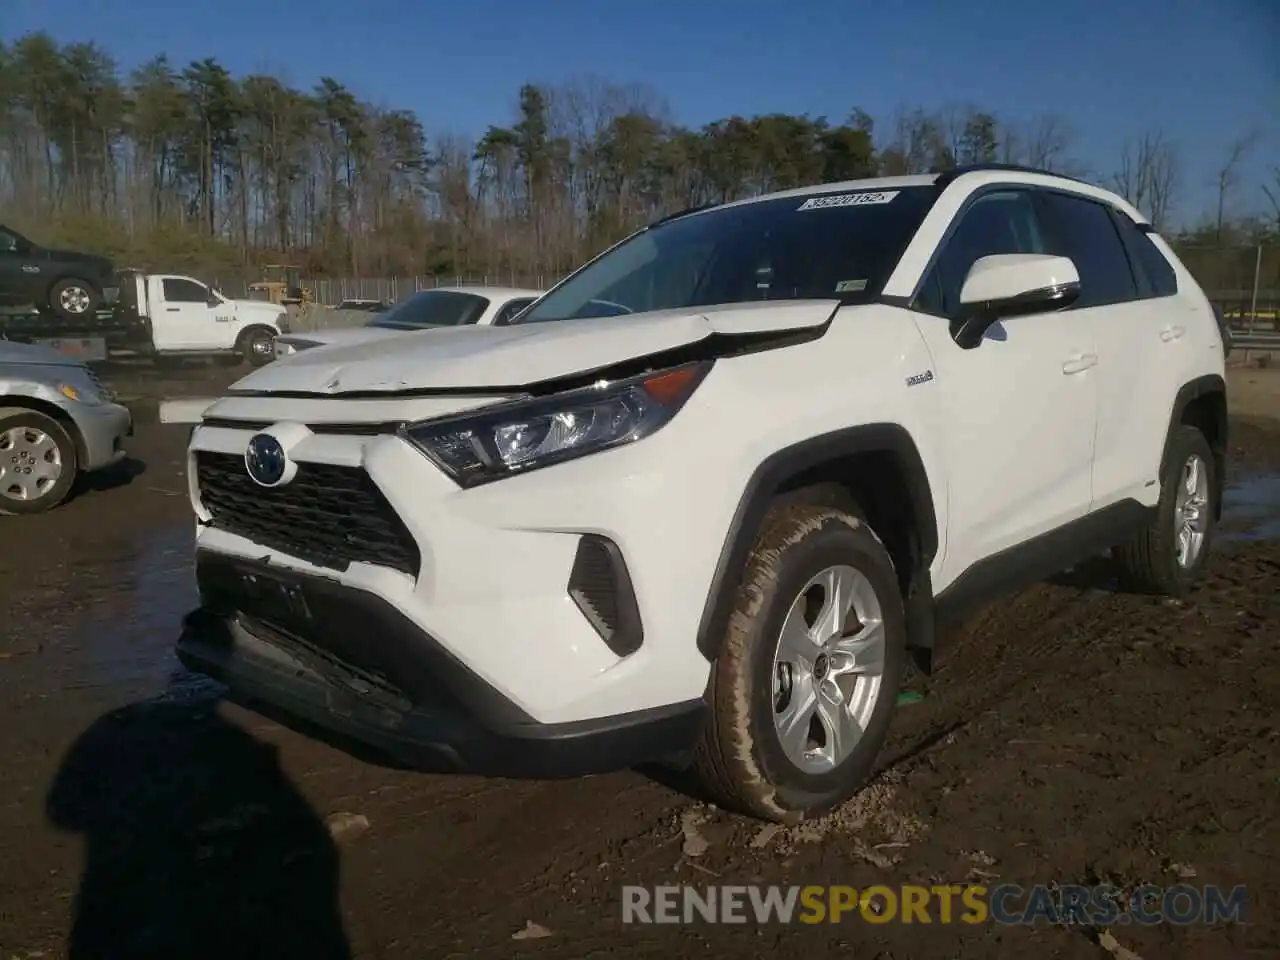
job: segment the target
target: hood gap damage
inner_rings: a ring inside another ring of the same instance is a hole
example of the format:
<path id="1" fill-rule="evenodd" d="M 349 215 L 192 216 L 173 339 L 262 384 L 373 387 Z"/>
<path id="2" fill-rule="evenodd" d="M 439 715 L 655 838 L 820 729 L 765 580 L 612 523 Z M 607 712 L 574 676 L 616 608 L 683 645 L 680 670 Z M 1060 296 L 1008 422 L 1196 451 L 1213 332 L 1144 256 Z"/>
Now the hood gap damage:
<path id="1" fill-rule="evenodd" d="M 691 362 L 731 358 L 805 343 L 821 338 L 829 328 L 839 307 L 821 325 L 802 329 L 731 334 L 715 332 L 693 343 L 533 383 L 478 387 L 415 388 L 391 391 L 367 390 L 341 392 L 228 390 L 227 397 L 260 397 L 304 399 L 389 400 L 396 398 L 490 396 L 502 394 L 533 398 L 586 387 L 600 380 L 619 380 Z"/>

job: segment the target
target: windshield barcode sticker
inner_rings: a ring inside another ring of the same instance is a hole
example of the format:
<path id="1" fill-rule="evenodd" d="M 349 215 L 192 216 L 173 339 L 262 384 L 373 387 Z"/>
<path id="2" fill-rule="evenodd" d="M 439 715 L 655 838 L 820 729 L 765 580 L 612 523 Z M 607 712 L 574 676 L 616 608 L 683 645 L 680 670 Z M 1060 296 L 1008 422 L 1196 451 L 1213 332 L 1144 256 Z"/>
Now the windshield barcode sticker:
<path id="1" fill-rule="evenodd" d="M 846 194 L 827 195 L 811 197 L 798 207 L 797 211 L 828 208 L 890 203 L 899 191 L 877 191 Z"/>

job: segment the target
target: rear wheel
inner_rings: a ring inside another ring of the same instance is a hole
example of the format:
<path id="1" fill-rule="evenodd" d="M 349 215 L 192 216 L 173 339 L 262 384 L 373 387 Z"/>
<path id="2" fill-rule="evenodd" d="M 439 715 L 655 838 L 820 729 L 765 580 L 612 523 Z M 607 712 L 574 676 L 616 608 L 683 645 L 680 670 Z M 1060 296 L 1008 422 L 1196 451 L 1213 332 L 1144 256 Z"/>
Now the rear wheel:
<path id="1" fill-rule="evenodd" d="M 70 493 L 77 471 L 77 458 L 75 445 L 70 435 L 56 420 L 33 410 L 0 419 L 0 514 L 34 514 L 49 510 L 63 502 Z"/>
<path id="2" fill-rule="evenodd" d="M 803 503 L 777 506 L 768 514 L 745 571 L 708 691 L 710 720 L 694 758 L 694 772 L 721 805 L 763 819 L 792 823 L 829 809 L 853 795 L 869 776 L 884 741 L 905 665 L 905 627 L 901 596 L 889 555 L 868 524 L 853 513 L 830 506 Z"/>
<path id="3" fill-rule="evenodd" d="M 93 315 L 101 304 L 102 298 L 100 294 L 91 284 L 77 278 L 66 278 L 55 283 L 49 293 L 49 307 L 59 317 L 69 320 L 79 320 Z"/>
<path id="4" fill-rule="evenodd" d="M 1122 586 L 1139 592 L 1176 597 L 1186 595 L 1207 562 L 1215 525 L 1214 505 L 1219 482 L 1212 451 L 1203 434 L 1192 426 L 1179 426 L 1171 439 L 1167 468 L 1161 480 L 1161 494 L 1154 517 L 1148 528 L 1114 551 L 1120 570 Z"/>

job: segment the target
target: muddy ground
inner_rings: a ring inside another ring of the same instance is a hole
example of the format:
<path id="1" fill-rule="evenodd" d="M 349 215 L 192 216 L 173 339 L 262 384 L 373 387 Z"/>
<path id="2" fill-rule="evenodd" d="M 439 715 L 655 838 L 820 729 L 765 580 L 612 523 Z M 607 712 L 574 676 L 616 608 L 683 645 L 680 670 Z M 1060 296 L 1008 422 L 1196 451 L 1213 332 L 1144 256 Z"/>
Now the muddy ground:
<path id="1" fill-rule="evenodd" d="M 762 957 L 798 948 L 810 956 L 905 958 L 1108 957 L 1084 932 L 1060 927 L 872 925 L 855 918 L 835 927 L 625 926 L 619 921 L 621 884 L 1018 882 L 1247 884 L 1250 923 L 1231 927 L 1114 928 L 1119 943 L 1142 958 L 1280 957 L 1280 505 L 1280 422 L 1235 421 L 1227 526 L 1202 587 L 1180 604 L 1113 593 L 1104 564 L 1028 590 L 949 635 L 936 676 L 912 681 L 924 699 L 900 710 L 877 779 L 845 809 L 817 824 L 775 832 L 707 808 L 639 772 L 556 782 L 511 782 L 395 771 L 357 759 L 217 700 L 217 687 L 181 673 L 170 652 L 180 617 L 194 602 L 181 427 L 139 426 L 128 464 L 44 518 L 4 518 L 0 575 L 0 957 L 159 958 L 538 956 Z M 117 374 L 122 391 L 136 397 L 210 393 L 237 373 L 219 370 L 167 375 Z M 1252 415 L 1280 412 L 1280 371 L 1235 375 L 1232 387 Z"/>

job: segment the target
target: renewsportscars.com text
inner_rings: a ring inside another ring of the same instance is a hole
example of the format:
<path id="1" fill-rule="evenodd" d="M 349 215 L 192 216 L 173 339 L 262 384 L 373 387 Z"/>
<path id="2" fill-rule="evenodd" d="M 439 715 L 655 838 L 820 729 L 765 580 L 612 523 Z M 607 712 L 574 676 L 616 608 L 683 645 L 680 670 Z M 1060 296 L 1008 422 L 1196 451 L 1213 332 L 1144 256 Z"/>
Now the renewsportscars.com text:
<path id="1" fill-rule="evenodd" d="M 622 888 L 622 918 L 624 923 L 694 924 L 698 923 L 817 924 L 856 920 L 872 923 L 974 924 L 1029 925 L 1037 923 L 1103 926 L 1242 922 L 1247 904 L 1246 888 L 1195 887 L 1183 884 L 1168 887 L 1142 886 L 1127 892 L 1113 886 L 1045 885 L 1026 887 L 1014 884 L 994 885 L 877 886 L 859 889 L 851 886 L 626 886 Z"/>

